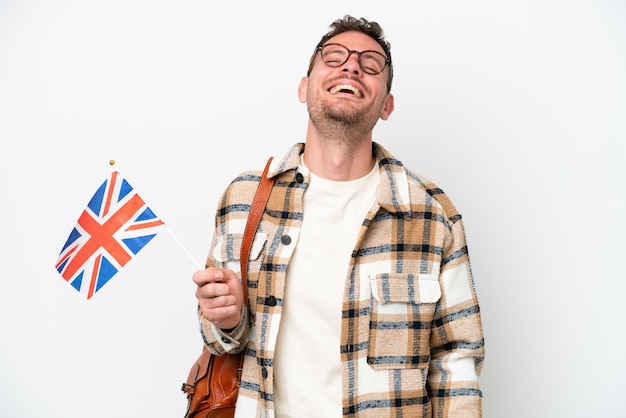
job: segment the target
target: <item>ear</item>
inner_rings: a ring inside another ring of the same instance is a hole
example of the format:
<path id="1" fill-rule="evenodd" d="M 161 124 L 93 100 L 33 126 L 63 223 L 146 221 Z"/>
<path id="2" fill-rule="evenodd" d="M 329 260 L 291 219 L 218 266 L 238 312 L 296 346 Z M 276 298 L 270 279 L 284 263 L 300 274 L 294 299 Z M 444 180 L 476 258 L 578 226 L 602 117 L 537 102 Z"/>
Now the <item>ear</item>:
<path id="1" fill-rule="evenodd" d="M 307 77 L 303 77 L 300 82 L 298 89 L 298 97 L 300 102 L 302 103 L 306 103 L 307 99 L 308 84 L 309 78 Z"/>
<path id="2" fill-rule="evenodd" d="M 380 114 L 380 118 L 383 120 L 387 120 L 393 111 L 394 109 L 394 98 L 392 94 L 387 94 L 383 107 Z"/>

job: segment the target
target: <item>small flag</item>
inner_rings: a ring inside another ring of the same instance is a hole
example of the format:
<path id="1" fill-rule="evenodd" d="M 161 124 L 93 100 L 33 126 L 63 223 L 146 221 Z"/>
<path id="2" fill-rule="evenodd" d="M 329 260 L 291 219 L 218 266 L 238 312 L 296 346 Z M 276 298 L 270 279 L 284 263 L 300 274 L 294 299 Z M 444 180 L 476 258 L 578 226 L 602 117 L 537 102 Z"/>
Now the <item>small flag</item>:
<path id="1" fill-rule="evenodd" d="M 55 267 L 64 279 L 89 300 L 97 292 L 149 242 L 165 224 L 152 211 L 119 172 L 115 171 L 98 189 L 79 218 L 62 249 Z"/>

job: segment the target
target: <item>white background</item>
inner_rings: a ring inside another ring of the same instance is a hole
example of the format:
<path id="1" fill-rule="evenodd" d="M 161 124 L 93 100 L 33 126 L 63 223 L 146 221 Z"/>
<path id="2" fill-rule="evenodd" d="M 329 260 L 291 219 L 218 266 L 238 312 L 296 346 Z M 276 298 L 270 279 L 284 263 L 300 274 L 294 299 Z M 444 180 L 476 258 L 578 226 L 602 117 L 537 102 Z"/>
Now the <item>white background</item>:
<path id="1" fill-rule="evenodd" d="M 487 359 L 481 380 L 486 418 L 626 417 L 625 376 L 625 208 L 623 143 L 626 133 L 626 5 L 620 0 L 466 1 L 318 1 L 314 2 L 155 0 L 72 1 L 0 0 L 0 206 L 2 275 L 0 281 L 0 416 L 10 418 L 182 417 L 186 402 L 180 387 L 200 349 L 191 276 L 196 266 L 166 231 L 159 235 L 91 300 L 85 300 L 53 269 L 59 252 L 89 198 L 110 172 L 110 158 L 200 264 L 208 251 L 217 199 L 230 180 L 243 169 L 260 166 L 270 154 L 279 154 L 304 137 L 307 114 L 295 93 L 313 48 L 332 20 L 348 13 L 381 22 L 391 42 L 396 74 L 392 91 L 397 99 L 394 115 L 376 128 L 374 137 L 407 165 L 442 186 L 464 216 L 486 335 Z"/>

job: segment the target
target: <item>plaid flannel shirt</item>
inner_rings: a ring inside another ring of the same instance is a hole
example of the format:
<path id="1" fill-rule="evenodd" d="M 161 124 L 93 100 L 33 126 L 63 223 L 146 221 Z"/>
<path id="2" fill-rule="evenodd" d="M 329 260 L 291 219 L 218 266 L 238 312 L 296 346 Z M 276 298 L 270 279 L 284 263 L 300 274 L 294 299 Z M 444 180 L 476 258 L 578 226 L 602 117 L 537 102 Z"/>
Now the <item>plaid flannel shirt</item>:
<path id="1" fill-rule="evenodd" d="M 483 334 L 461 217 L 446 195 L 434 184 L 410 171 L 378 144 L 373 143 L 373 156 L 378 159 L 381 176 L 376 201 L 364 220 L 356 241 L 344 287 L 341 338 L 342 381 L 343 417 L 481 417 L 482 404 L 478 380 L 484 356 Z M 248 282 L 250 311 L 244 310 L 241 323 L 227 334 L 200 316 L 201 334 L 209 350 L 217 354 L 247 350 L 236 412 L 237 417 L 274 417 L 273 392 L 273 356 L 281 316 L 287 268 L 299 236 L 303 213 L 303 197 L 309 178 L 299 165 L 304 144 L 296 144 L 284 156 L 273 161 L 268 175 L 277 179 L 253 243 L 249 264 Z M 242 237 L 251 201 L 259 181 L 260 169 L 239 175 L 223 194 L 216 215 L 216 228 L 207 265 L 227 268 L 239 273 L 239 256 Z"/>

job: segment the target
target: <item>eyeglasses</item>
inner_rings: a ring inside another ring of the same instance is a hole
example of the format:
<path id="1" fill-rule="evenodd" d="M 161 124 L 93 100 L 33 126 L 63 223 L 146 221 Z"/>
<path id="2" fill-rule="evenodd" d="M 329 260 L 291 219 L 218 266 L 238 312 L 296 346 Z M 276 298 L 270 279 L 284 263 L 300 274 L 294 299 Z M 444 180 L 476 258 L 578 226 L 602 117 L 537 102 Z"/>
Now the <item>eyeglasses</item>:
<path id="1" fill-rule="evenodd" d="M 339 67 L 346 63 L 352 54 L 357 54 L 359 64 L 361 68 L 365 73 L 373 75 L 380 74 L 391 61 L 386 56 L 379 52 L 371 50 L 359 51 L 351 50 L 347 47 L 341 44 L 335 43 L 329 43 L 317 48 L 321 53 L 321 59 L 327 66 L 334 67 Z"/>

